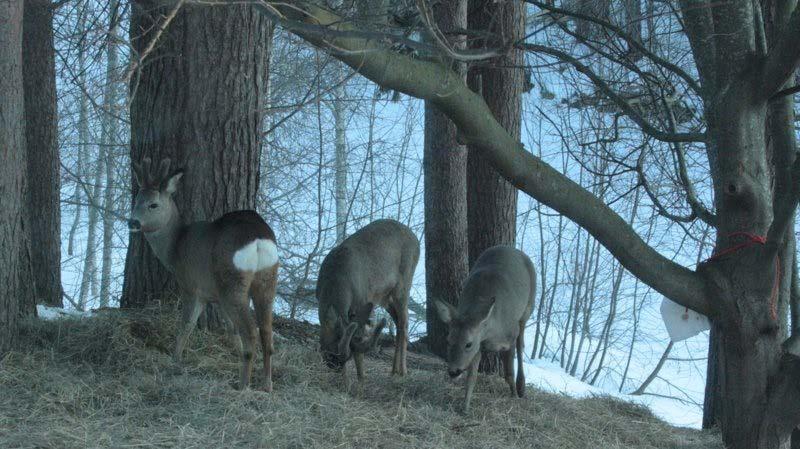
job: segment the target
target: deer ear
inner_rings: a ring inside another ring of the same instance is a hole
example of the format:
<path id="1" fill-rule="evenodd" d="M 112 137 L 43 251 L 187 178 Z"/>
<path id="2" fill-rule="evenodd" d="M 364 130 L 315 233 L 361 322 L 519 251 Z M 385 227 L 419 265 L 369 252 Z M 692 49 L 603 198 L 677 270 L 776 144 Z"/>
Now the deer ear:
<path id="1" fill-rule="evenodd" d="M 446 324 L 450 324 L 453 319 L 455 315 L 455 308 L 451 304 L 443 302 L 439 300 L 435 300 L 434 305 L 439 316 L 442 321 Z"/>
<path id="2" fill-rule="evenodd" d="M 144 179 L 141 165 L 135 162 L 132 162 L 132 167 L 133 171 L 134 179 L 137 185 L 141 188 L 145 180 Z"/>
<path id="3" fill-rule="evenodd" d="M 481 320 L 480 324 L 483 324 L 488 321 L 489 317 L 490 317 L 493 310 L 496 302 L 496 298 L 495 297 L 491 297 L 490 299 L 488 308 L 487 308 L 485 316 Z"/>
<path id="4" fill-rule="evenodd" d="M 168 178 L 166 186 L 165 191 L 170 194 L 174 194 L 177 190 L 178 184 L 184 173 L 182 169 L 180 169 Z"/>

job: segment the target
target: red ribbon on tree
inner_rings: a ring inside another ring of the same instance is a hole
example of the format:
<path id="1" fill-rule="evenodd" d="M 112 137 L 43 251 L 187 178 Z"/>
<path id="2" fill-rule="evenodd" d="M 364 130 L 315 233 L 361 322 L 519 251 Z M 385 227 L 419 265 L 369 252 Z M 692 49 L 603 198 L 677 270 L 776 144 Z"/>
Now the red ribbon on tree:
<path id="1" fill-rule="evenodd" d="M 756 244 L 762 245 L 766 244 L 766 237 L 742 231 L 739 231 L 728 234 L 728 238 L 737 237 L 746 237 L 745 241 L 741 243 L 712 254 L 705 262 L 714 260 L 726 255 L 734 253 L 738 251 Z M 781 273 L 781 268 L 780 259 L 777 254 L 775 258 L 776 266 L 776 273 L 770 297 L 770 315 L 774 322 L 777 320 L 777 302 Z"/>

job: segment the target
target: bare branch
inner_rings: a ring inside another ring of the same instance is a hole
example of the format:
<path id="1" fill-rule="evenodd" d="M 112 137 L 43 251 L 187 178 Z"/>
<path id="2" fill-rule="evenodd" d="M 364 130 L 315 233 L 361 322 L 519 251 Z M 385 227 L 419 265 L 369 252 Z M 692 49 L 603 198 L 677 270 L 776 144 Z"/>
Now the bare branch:
<path id="1" fill-rule="evenodd" d="M 773 98 L 800 65 L 800 22 L 800 5 L 796 5 L 786 25 L 776 33 L 774 40 L 776 44 L 767 56 L 762 73 L 757 82 L 763 86 L 764 98 Z"/>
<path id="2" fill-rule="evenodd" d="M 295 2 L 290 5 L 283 3 L 258 3 L 259 10 L 315 46 L 323 48 L 367 78 L 381 85 L 433 103 L 455 123 L 464 139 L 478 148 L 503 177 L 516 187 L 571 219 L 586 229 L 612 253 L 633 274 L 661 293 L 682 305 L 707 315 L 711 315 L 710 303 L 705 295 L 704 282 L 701 276 L 661 255 L 641 239 L 626 221 L 595 196 L 538 158 L 527 152 L 519 141 L 511 137 L 495 119 L 480 95 L 471 91 L 459 76 L 443 65 L 434 61 L 426 61 L 393 51 L 379 42 L 356 38 L 327 37 L 319 29 L 348 30 L 351 26 L 329 10 L 304 2 Z"/>
<path id="3" fill-rule="evenodd" d="M 571 65 L 579 72 L 583 74 L 613 102 L 647 134 L 658 140 L 666 142 L 701 142 L 705 141 L 705 133 L 673 133 L 660 130 L 646 120 L 620 95 L 616 92 L 598 75 L 590 68 L 574 57 L 562 51 L 545 46 L 534 44 L 523 43 L 518 45 L 525 50 L 549 55 L 563 62 Z"/>
<path id="4" fill-rule="evenodd" d="M 626 32 L 621 28 L 603 19 L 560 8 L 535 0 L 524 0 L 527 2 L 552 13 L 562 15 L 566 15 L 599 25 L 615 34 L 624 40 L 633 48 L 656 64 L 661 66 L 674 73 L 686 82 L 689 87 L 699 94 L 701 93 L 700 87 L 696 80 L 683 69 L 652 52 L 639 41 Z"/>
<path id="5" fill-rule="evenodd" d="M 714 37 L 715 29 L 709 2 L 705 0 L 679 0 L 686 35 L 689 40 L 701 80 L 701 85 L 711 92 L 716 83 L 717 73 L 716 57 L 717 49 Z"/>

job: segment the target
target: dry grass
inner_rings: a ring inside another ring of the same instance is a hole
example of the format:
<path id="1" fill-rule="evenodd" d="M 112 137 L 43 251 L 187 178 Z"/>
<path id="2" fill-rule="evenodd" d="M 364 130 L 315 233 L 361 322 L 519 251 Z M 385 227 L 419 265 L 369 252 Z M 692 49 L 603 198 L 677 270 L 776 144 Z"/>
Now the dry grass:
<path id="1" fill-rule="evenodd" d="M 467 417 L 460 414 L 463 387 L 447 381 L 438 361 L 416 354 L 410 363 L 414 368 L 405 379 L 390 378 L 386 355 L 368 359 L 368 379 L 362 384 L 345 385 L 341 377 L 326 370 L 318 360 L 311 327 L 280 321 L 276 329 L 287 338 L 279 339 L 274 363 L 275 390 L 271 395 L 257 390 L 260 372 L 255 373 L 256 389 L 243 392 L 232 390 L 239 362 L 229 341 L 219 335 L 197 332 L 188 349 L 183 370 L 174 367 L 168 354 L 174 338 L 173 314 L 150 311 L 133 314 L 113 311 L 92 319 L 29 323 L 22 338 L 23 346 L 0 361 L 0 447 L 70 448 L 75 447 L 156 447 L 392 448 L 403 447 L 426 448 L 722 448 L 717 435 L 672 427 L 656 419 L 647 409 L 607 398 L 577 400 L 528 389 L 528 397 L 522 400 L 510 398 L 501 379 L 480 378 L 472 411 Z"/>

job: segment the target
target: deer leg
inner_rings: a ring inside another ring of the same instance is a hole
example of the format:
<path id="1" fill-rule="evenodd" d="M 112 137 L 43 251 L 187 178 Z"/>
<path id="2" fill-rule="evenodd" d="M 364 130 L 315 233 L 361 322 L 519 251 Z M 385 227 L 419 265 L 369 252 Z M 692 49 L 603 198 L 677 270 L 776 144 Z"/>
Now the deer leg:
<path id="1" fill-rule="evenodd" d="M 263 356 L 264 380 L 264 390 L 268 392 L 272 391 L 272 381 L 271 356 L 274 352 L 273 341 L 272 317 L 276 282 L 277 266 L 267 275 L 263 275 L 257 276 L 251 288 L 251 293 L 256 312 L 256 318 L 260 337 Z"/>
<path id="2" fill-rule="evenodd" d="M 180 327 L 173 354 L 173 359 L 177 365 L 182 362 L 182 356 L 188 339 L 196 325 L 198 319 L 204 307 L 203 302 L 195 295 L 190 295 L 182 292 L 181 297 L 181 316 Z"/>
<path id="3" fill-rule="evenodd" d="M 394 305 L 390 303 L 386 308 L 395 324 L 396 332 L 395 345 L 395 349 L 393 358 L 393 362 L 391 374 L 394 375 L 400 373 L 400 358 L 401 354 L 399 350 L 399 346 L 398 344 L 400 332 L 399 321 L 399 315 Z"/>
<path id="4" fill-rule="evenodd" d="M 240 337 L 242 348 L 241 354 L 242 362 L 240 376 L 239 389 L 245 389 L 249 386 L 253 363 L 256 337 L 255 325 L 249 311 L 249 301 L 246 301 L 248 296 L 238 294 L 233 296 L 227 296 L 220 302 L 226 310 L 234 325 Z"/>
<path id="5" fill-rule="evenodd" d="M 512 397 L 516 397 L 515 385 L 514 384 L 513 376 L 514 348 L 510 348 L 510 349 L 506 351 L 502 351 L 503 362 L 504 368 L 504 378 L 510 389 Z"/>
<path id="6" fill-rule="evenodd" d="M 525 379 L 523 367 L 524 336 L 525 324 L 524 322 L 519 322 L 519 334 L 516 340 L 517 364 L 516 387 L 517 396 L 521 398 L 524 397 L 525 391 Z"/>
<path id="7" fill-rule="evenodd" d="M 464 412 L 468 413 L 470 409 L 470 404 L 473 392 L 474 387 L 477 379 L 478 367 L 481 356 L 481 352 L 478 352 L 473 360 L 470 364 L 468 368 L 466 384 L 465 401 Z"/>
<path id="8" fill-rule="evenodd" d="M 408 311 L 407 307 L 401 307 L 398 311 L 398 316 L 399 320 L 396 324 L 397 331 L 395 345 L 395 351 L 399 353 L 398 361 L 399 369 L 399 375 L 404 376 L 407 372 L 407 367 L 406 362 L 407 354 L 408 332 Z"/>
<path id="9" fill-rule="evenodd" d="M 354 362 L 356 369 L 357 375 L 357 379 L 361 382 L 364 378 L 364 354 L 360 352 L 354 352 L 353 356 Z"/>

